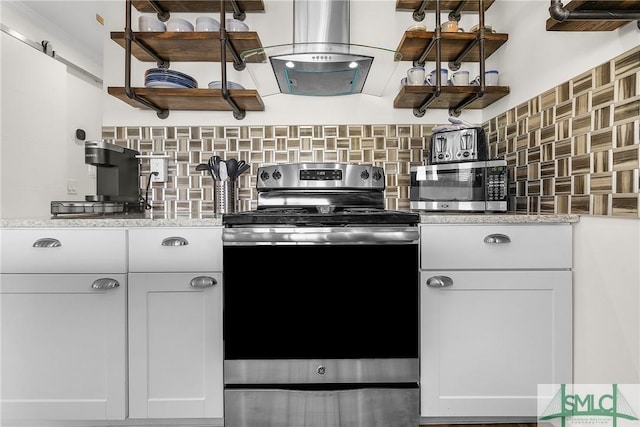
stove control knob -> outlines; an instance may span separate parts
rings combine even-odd
[[[370,176],[369,172],[366,169],[361,172],[360,176],[362,180],[368,180]]]
[[[380,171],[377,170],[373,172],[373,177],[374,181],[380,181],[378,180],[382,179],[382,175]]]
[[[279,180],[282,176],[281,172],[277,170],[276,170],[272,173],[272,177],[276,180]]]
[[[316,373],[319,375],[325,375],[326,371],[326,368],[323,366],[321,365],[316,368]]]
[[[267,173],[269,172],[263,171],[260,176],[261,180],[266,181],[269,179],[270,175]]]

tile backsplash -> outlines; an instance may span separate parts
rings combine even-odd
[[[409,205],[409,171],[411,166],[421,165],[426,155],[427,144],[433,125],[311,125],[307,126],[257,126],[137,127],[103,127],[102,137],[105,141],[137,150],[144,155],[169,155],[169,180],[164,183],[152,183],[149,189],[149,198],[153,211],[173,217],[199,217],[213,212],[213,182],[208,173],[196,170],[197,164],[204,163],[215,154],[224,159],[235,158],[251,164],[251,170],[239,177],[237,190],[239,211],[255,209],[257,196],[256,188],[256,171],[259,166],[283,163],[316,162],[364,163],[384,167],[386,183],[385,200],[387,209],[407,209]],[[149,173],[149,159],[142,159],[140,187],[145,194]]]
[[[579,75],[483,123],[489,141],[491,157],[506,159],[510,168],[511,210],[533,214],[579,214],[639,218],[640,207],[640,51],[639,47]],[[282,163],[309,162],[365,163],[383,167],[386,175],[385,201],[387,209],[407,209],[409,205],[409,168],[424,164],[433,124],[413,125],[391,124],[319,125],[247,126],[102,127],[102,140],[140,151],[144,155],[169,155],[169,180],[164,183],[151,183],[148,194],[153,211],[171,217],[200,217],[213,213],[213,182],[207,172],[197,171],[196,166],[214,155],[246,161],[252,168],[238,179],[238,211],[254,209],[256,204],[255,176],[258,166]],[[142,159],[140,185],[145,194],[150,169],[148,159]]]
[[[639,218],[640,204],[639,190],[640,150],[640,46],[579,75],[507,111],[483,124],[490,143],[491,156],[507,159],[510,170],[512,203],[514,210],[536,214],[575,214]]]

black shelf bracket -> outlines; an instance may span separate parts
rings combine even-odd
[[[236,0],[229,0],[230,3],[234,11],[232,16],[236,19],[243,21],[246,19],[246,14],[239,6]]]
[[[434,33],[434,37],[432,39],[429,44],[422,53],[418,59],[413,61],[413,66],[424,66],[428,55],[434,47],[438,49],[436,54],[437,56],[439,51],[440,45],[441,33],[437,25]]]
[[[459,70],[462,63],[464,59],[471,51],[480,41],[480,34],[479,32],[475,39],[469,42],[455,60],[448,63],[449,68],[453,71]]]
[[[128,97],[149,108],[155,111],[160,119],[166,119],[169,115],[169,111],[161,108],[149,101],[137,95],[131,85],[131,59],[132,55],[131,50],[131,45],[134,38],[131,26],[132,4],[131,0],[126,0],[125,23],[126,26],[125,31],[125,93]]]
[[[246,68],[246,64],[243,59],[242,59],[233,45],[232,41],[228,37],[228,33],[227,35],[225,29],[225,44],[226,48],[231,54],[233,58],[233,65],[235,70],[240,71],[244,70]],[[222,38],[222,33],[221,36]]]
[[[448,16],[449,20],[459,22],[461,18],[461,12],[467,2],[467,0],[461,0],[456,8],[449,13]]]
[[[423,21],[425,17],[426,16],[425,11],[428,1],[429,0],[422,0],[419,6],[412,14],[414,21],[419,22]]]
[[[170,14],[169,12],[164,10],[160,5],[158,1],[154,0],[148,0],[148,2],[155,11],[156,11],[158,19],[162,22],[167,22],[170,18]]]
[[[220,0],[220,25],[221,71],[221,91],[223,99],[227,102],[233,111],[234,119],[241,120],[246,116],[246,112],[240,108],[230,95],[227,87],[226,56],[227,47],[230,45],[226,29],[225,14],[225,0]],[[231,45],[231,50],[235,60],[237,53]]]
[[[480,70],[480,78],[478,90],[471,96],[467,98],[454,107],[449,109],[449,113],[451,116],[458,117],[463,109],[476,100],[482,98],[484,95],[486,90],[485,79],[485,73],[486,69],[485,62],[485,53],[486,49],[485,44],[485,40],[486,30],[484,24],[484,16],[483,9],[481,9],[479,15],[479,25],[478,34],[476,39],[479,44]],[[480,0],[480,7],[483,8],[484,0]]]
[[[436,4],[435,31],[434,38],[425,52],[421,56],[419,60],[426,60],[426,55],[435,41],[436,55],[436,83],[434,92],[425,99],[420,107],[412,109],[415,117],[423,117],[429,105],[431,105],[440,95],[442,90],[441,71],[440,73],[441,65],[441,31],[440,24],[441,26],[440,9],[440,0],[436,0]]]
[[[550,17],[559,22],[578,20],[592,20],[625,21],[640,20],[640,7],[639,5],[637,10],[604,10],[569,10],[565,8],[560,0],[551,0],[549,10]],[[637,24],[640,26],[640,22]]]
[[[131,41],[136,43],[141,49],[155,60],[158,68],[168,69],[170,65],[170,61],[166,60],[161,57],[152,49],[148,46],[141,40],[138,39],[132,31],[129,37],[131,37]]]

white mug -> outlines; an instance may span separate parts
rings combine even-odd
[[[435,86],[437,82],[437,70],[433,69],[431,72],[427,77],[426,80],[426,84],[430,86]],[[441,85],[445,85],[447,84],[448,76],[448,70],[443,68],[444,69],[440,69],[441,77]]]
[[[410,85],[424,85],[425,79],[425,71],[424,67],[411,67],[407,72],[407,83]]]
[[[499,72],[496,70],[487,70],[489,71],[485,71],[485,86],[498,86],[499,84]],[[479,86],[480,84],[480,76],[476,76],[476,77],[470,84],[475,86]]]
[[[468,86],[470,82],[469,71],[463,70],[455,72],[451,76],[451,81],[453,85],[460,86]]]
[[[499,72],[496,70],[489,70],[485,72],[485,85],[488,86],[498,86],[499,84]]]

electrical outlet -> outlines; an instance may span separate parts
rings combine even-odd
[[[152,175],[151,182],[166,182],[168,173],[168,162],[166,158],[150,158],[150,169],[151,173],[157,172],[157,175]]]
[[[73,179],[68,179],[67,182],[67,194],[70,195],[76,195],[77,193],[77,180]]]

